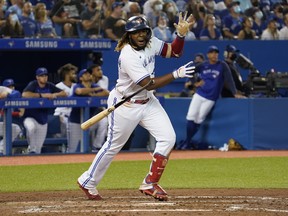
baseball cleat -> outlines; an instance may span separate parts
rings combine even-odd
[[[89,190],[85,188],[78,182],[77,183],[78,185],[81,190],[85,193],[89,200],[102,200],[102,198],[96,189],[92,190],[91,189]]]
[[[142,194],[143,192],[143,194],[151,196],[160,201],[166,201],[168,200],[168,196],[164,189],[159,185],[158,184],[154,184],[153,183],[152,188],[148,189],[144,189],[144,187],[142,190],[141,185],[139,189]]]

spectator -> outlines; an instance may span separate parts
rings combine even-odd
[[[156,0],[148,0],[143,4],[142,9],[143,7],[143,13],[147,18],[147,15],[153,11],[153,5]]]
[[[56,33],[60,37],[65,37],[67,38],[76,37],[80,36],[78,34],[81,22],[80,15],[83,9],[82,4],[81,6],[80,1],[76,0],[60,0],[55,3],[55,4],[51,11],[50,15],[52,18],[53,23],[54,21]]]
[[[238,34],[237,39],[240,40],[249,40],[258,39],[258,35],[257,37],[256,32],[252,29],[253,25],[253,19],[250,17],[244,16],[242,22],[242,28]]]
[[[270,18],[269,22],[268,20],[268,25],[267,27],[263,32],[261,36],[261,40],[279,40],[279,30],[277,28],[277,19],[275,18]]]
[[[53,7],[54,6],[56,1],[59,1],[57,0],[30,0],[30,1],[34,7],[35,5],[36,7],[37,3],[42,3],[46,5],[46,8],[49,15],[50,11]]]
[[[229,9],[230,6],[233,1],[234,0],[223,0],[225,1],[221,1],[216,4],[216,7],[219,12],[219,14],[222,21],[224,17],[230,14]]]
[[[0,28],[1,30],[2,26],[4,26],[6,22],[5,17],[5,13],[7,9],[7,4],[6,0],[0,0]]]
[[[10,6],[7,10],[7,12],[12,13],[10,12],[15,12],[17,14],[18,18],[22,16],[22,12],[23,12],[22,10],[25,2],[27,1],[24,0],[15,0],[14,4]],[[33,11],[32,11],[29,16],[30,18],[34,20],[35,18],[34,19],[34,15]]]
[[[45,139],[47,134],[48,109],[42,108],[36,109],[26,109],[23,116],[24,120],[23,122],[26,130],[26,137],[29,145],[28,148],[28,154],[40,154]],[[27,98],[38,98],[55,99],[59,97],[66,97],[67,95],[64,91],[58,88],[52,83],[48,81],[48,72],[46,68],[41,67],[37,69],[35,74],[36,76],[36,80],[30,82],[25,88],[22,93],[22,97]]]
[[[236,89],[239,94],[243,94],[244,90],[243,85],[243,80],[239,71],[236,65],[235,61],[237,58],[240,51],[234,46],[232,45],[227,45],[225,50],[224,53],[224,60],[227,64],[231,72],[232,78],[233,78]],[[224,85],[222,91],[221,96],[224,97],[234,97],[233,93],[230,91],[227,85]]]
[[[3,82],[2,86],[0,86],[0,99],[4,99],[8,98],[10,99],[15,98],[19,98],[21,97],[21,93],[19,91],[15,90],[14,84],[14,80],[12,79],[5,79]],[[21,124],[20,117],[23,115],[24,109],[14,109],[12,112],[12,139],[11,137],[12,142],[14,141],[21,132]],[[4,131],[5,124],[3,120],[3,116],[4,112],[2,110],[0,113],[0,135],[3,139],[0,139],[0,156],[1,156],[6,153],[4,139]]]
[[[199,39],[201,30],[203,29],[204,24],[204,20],[207,13],[206,14],[206,9],[204,5],[199,3],[198,2],[196,9],[197,10],[193,12],[193,14],[196,20],[196,23],[193,25],[191,30],[193,31],[197,39]]]
[[[229,14],[223,18],[222,25],[223,23],[223,37],[227,39],[237,39],[238,35],[238,34],[242,28],[241,9],[239,5],[240,5],[240,2],[238,1],[234,1],[228,6],[229,12]]]
[[[216,4],[215,0],[204,0],[203,3],[204,1],[204,5],[206,8],[206,14],[210,14],[214,15],[215,19],[215,25],[218,27],[216,28],[221,28],[222,25],[221,22],[220,10],[219,12],[216,8]]]
[[[78,83],[73,86],[72,91],[72,97],[91,97],[108,96],[109,92],[108,90],[103,89],[96,84],[92,83],[92,77],[90,73],[87,69],[83,69],[78,73],[77,77],[78,79]],[[81,137],[82,130],[80,126],[81,122],[81,108],[75,107],[73,107],[69,117],[69,126],[68,143],[68,147],[67,152],[70,153],[79,152],[78,148]],[[97,124],[104,125],[103,129],[108,124],[106,123],[104,118],[104,120],[94,125],[90,130],[94,130]],[[98,109],[97,107],[90,109],[91,118],[96,112],[97,114]],[[104,138],[102,139],[105,139],[105,135]]]
[[[29,2],[25,2],[22,9],[22,14],[19,18],[20,24],[22,25],[24,33],[24,37],[27,38],[33,38],[37,36],[38,34],[38,29],[33,15],[33,18],[30,17],[31,13],[33,13],[33,8],[31,2],[27,1]]]
[[[5,24],[0,30],[0,36],[3,38],[22,38],[24,34],[22,26],[19,21],[17,14],[14,12],[10,12],[12,13],[7,12],[6,15],[6,20]]]
[[[252,7],[247,8],[244,12],[245,15],[249,17],[252,17],[254,13],[254,11],[259,9],[260,11],[260,0],[250,0]]]
[[[124,5],[122,8],[123,11],[127,14],[131,13],[130,12],[130,6],[134,3],[131,1],[127,0],[123,0],[121,1],[125,4]]]
[[[103,37],[102,27],[103,23],[102,23],[104,18],[103,13],[101,10],[97,10],[97,0],[88,0],[86,9],[82,12],[80,16],[82,21],[82,26],[81,31],[82,35],[80,35],[80,38],[94,38],[94,39]]]
[[[273,13],[267,18],[269,19],[265,19],[268,21],[267,24],[271,18],[272,19],[275,19],[277,27],[278,31],[279,30],[285,25],[283,20],[284,14],[283,16],[284,9],[283,5],[280,3],[275,3],[273,6]]]
[[[156,27],[157,25],[157,17],[160,16],[163,12],[163,8],[164,2],[161,0],[157,0],[152,3],[152,11],[148,13],[147,13],[146,17],[151,26],[152,29]]]
[[[176,0],[175,2],[177,9],[178,7],[179,12],[184,12],[185,10],[185,9],[187,2],[184,0]]]
[[[110,16],[104,20],[104,25],[103,29],[105,29],[104,32],[104,37],[116,41],[118,41],[125,32],[125,26],[126,22],[122,17],[122,7],[125,5],[121,2],[114,2],[112,6],[112,12]]]
[[[178,15],[177,15],[179,10],[178,9],[176,5],[173,1],[168,1],[164,3],[163,8],[163,12],[165,12],[167,16],[168,20],[168,22],[167,24],[170,29],[171,32],[174,32],[175,30],[174,23],[177,23],[178,19]]]
[[[260,38],[261,35],[263,31],[264,25],[264,24],[262,20],[263,20],[263,12],[259,9],[255,9],[253,12],[253,17],[252,15],[253,20],[253,24],[252,28],[255,32],[258,38]]]
[[[52,21],[48,16],[48,12],[46,9],[46,5],[43,3],[37,3],[35,7],[35,17],[38,29],[38,37],[43,38],[57,38],[58,36],[56,33],[53,22]]]
[[[288,14],[287,12],[284,16],[284,21],[285,25],[279,32],[279,39],[282,40],[288,40]]]
[[[153,32],[154,36],[161,40],[168,42],[172,41],[172,34],[168,26],[167,25],[168,19],[165,13],[163,12],[162,14],[157,17],[157,25],[154,29],[153,27]]]
[[[69,63],[62,66],[58,69],[58,74],[61,80],[60,82],[56,84],[56,87],[66,92],[66,93],[68,97],[71,93],[72,89],[72,85],[73,85],[77,82],[77,78],[76,73],[79,69],[74,65]],[[54,112],[54,116],[59,116],[60,122],[61,134],[62,138],[67,136],[68,126],[68,122],[72,107],[57,107]]]
[[[130,2],[133,4],[130,4],[129,9],[129,13],[127,13],[127,19],[133,16],[137,16],[141,15],[141,8],[138,2]]]
[[[264,20],[267,20],[270,16],[272,13],[272,5],[270,4],[270,0],[261,0],[260,4],[260,8],[263,13],[263,16]]]
[[[221,31],[216,27],[215,23],[215,19],[214,15],[210,14],[205,15],[204,24],[203,28],[200,33],[200,40],[222,40],[223,38]]]
[[[219,50],[216,46],[210,46],[208,49],[207,56],[208,60],[196,66],[195,71],[198,75],[201,83],[197,88],[195,93],[192,98],[187,114],[186,133],[187,133],[185,141],[178,144],[176,149],[184,150],[197,149],[197,146],[192,143],[191,144],[191,140],[198,130],[200,125],[204,121],[216,102],[220,95],[223,87],[224,83],[228,85],[234,97],[240,98],[244,96],[238,94],[236,89],[234,83],[230,70],[227,64],[223,61],[218,60]]]

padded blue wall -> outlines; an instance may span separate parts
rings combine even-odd
[[[218,100],[211,113],[201,126],[200,129],[193,139],[193,141],[200,144],[200,147],[213,146],[217,148],[222,147],[231,137],[237,140],[247,149],[257,149],[274,150],[288,149],[288,126],[287,128],[288,117],[287,113],[288,107],[288,99],[281,98],[273,99],[268,99],[259,98],[255,99],[222,99]],[[191,98],[172,98],[170,99],[166,99],[164,106],[171,120],[177,135],[177,142],[184,139],[186,135],[186,116]]]

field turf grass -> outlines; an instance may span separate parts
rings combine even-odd
[[[245,188],[288,188],[288,174],[287,170],[288,164],[288,157],[258,157],[256,158],[234,158],[208,159],[170,160],[160,182],[164,188]],[[0,192],[48,191],[65,190],[74,190],[78,189],[76,183],[77,179],[90,165],[90,163],[78,163],[76,164],[27,165],[23,166],[0,166]],[[150,161],[113,161],[103,179],[99,184],[98,189],[131,189],[138,188],[148,171],[150,165]]]

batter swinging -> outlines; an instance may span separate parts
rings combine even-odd
[[[195,21],[192,15],[188,17],[186,12],[184,18],[180,12],[178,24],[174,24],[177,31],[177,38],[171,43],[166,43],[152,36],[152,32],[146,19],[142,16],[132,16],[127,22],[125,28],[126,32],[119,41],[115,51],[121,51],[118,61],[118,73],[119,77],[115,88],[110,93],[108,99],[108,107],[113,105],[120,101],[123,96],[130,95],[146,84],[152,79],[154,83],[149,86],[130,100],[119,107],[108,116],[109,124],[107,139],[103,146],[97,154],[89,169],[78,178],[79,187],[83,190],[89,199],[99,200],[102,199],[96,188],[106,172],[114,157],[122,148],[135,128],[138,124],[146,129],[155,137],[157,142],[149,172],[143,181],[139,189],[143,193],[151,196],[159,200],[168,200],[167,194],[158,183],[167,163],[169,155],[175,143],[176,137],[173,127],[168,116],[157,99],[150,90],[159,88],[169,83],[178,78],[191,77],[194,72],[194,66],[188,66],[191,62],[181,67],[173,72],[156,78],[154,74],[155,55],[159,55],[167,58],[180,56],[184,46],[184,39],[190,27]]]

